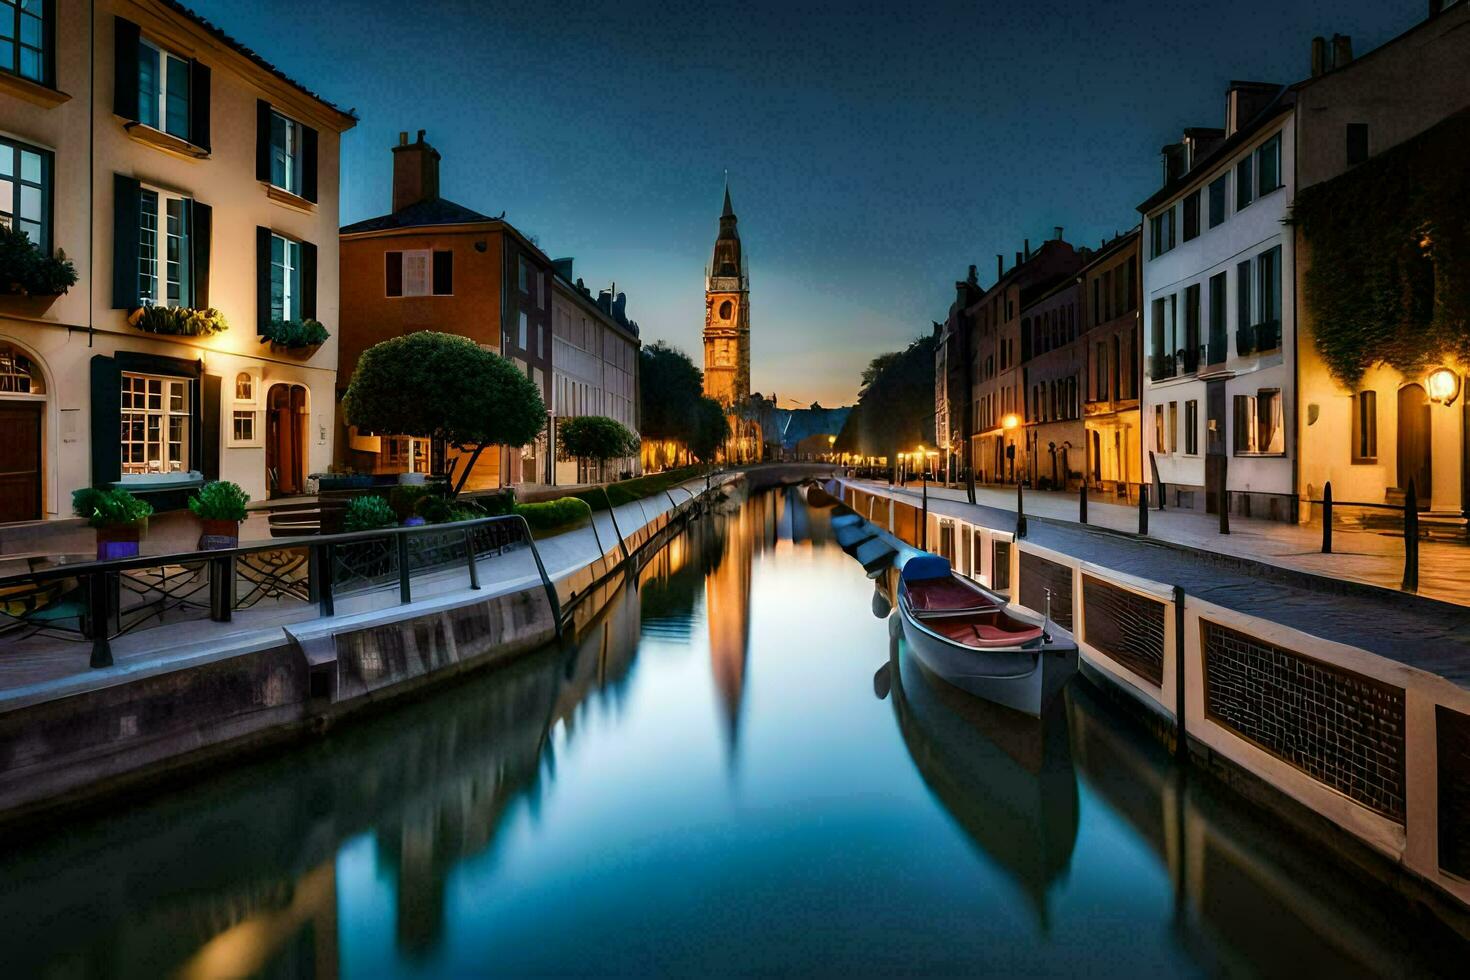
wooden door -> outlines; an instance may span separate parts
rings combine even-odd
[[[267,398],[266,419],[266,460],[268,489],[272,497],[298,495],[305,491],[305,454],[306,392],[303,386],[278,384],[270,388]]]
[[[41,519],[41,432],[43,403],[38,401],[0,401],[0,523]]]
[[[1424,388],[1417,384],[1408,384],[1398,391],[1397,474],[1399,488],[1406,490],[1411,480],[1414,484],[1418,503],[1421,508],[1428,508],[1432,490],[1431,443],[1431,426],[1430,405]]]

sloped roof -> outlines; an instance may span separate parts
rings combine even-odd
[[[414,204],[392,213],[360,221],[340,228],[340,233],[345,234],[427,226],[478,223],[502,219],[485,215],[443,198],[432,198]]]

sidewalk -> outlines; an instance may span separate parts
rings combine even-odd
[[[1470,688],[1470,611],[1458,605],[1384,592],[1355,591],[1351,594],[1334,594],[1327,579],[1318,588],[1261,570],[1212,560],[1209,553],[1255,558],[1216,546],[1215,537],[1198,531],[1195,540],[1171,541],[1163,534],[1146,538],[1115,533],[1123,528],[1117,512],[1133,512],[1136,532],[1136,510],[1113,505],[1106,523],[1099,510],[1094,527],[1076,524],[1075,500],[1069,513],[1064,510],[1068,498],[1058,494],[1027,494],[1027,512],[1031,519],[1025,540],[1062,554],[1151,581],[1182,587],[1191,595],[1326,639],[1356,647],[1448,679],[1461,687]],[[1000,530],[1014,529],[1014,491],[977,490],[978,505],[965,503],[963,490],[930,489],[929,512]],[[846,480],[860,490],[898,497],[918,507],[922,489],[914,487],[892,488],[882,481]],[[1287,564],[1280,554],[1259,560],[1300,572],[1308,569]],[[1199,521],[1198,517],[1176,514],[1170,520]],[[1154,532],[1156,511],[1150,512],[1150,533]],[[1440,571],[1447,580],[1454,572]]]
[[[1232,517],[1229,535],[1220,535],[1216,516],[1169,508],[1161,511],[1154,507],[1148,514],[1148,537],[1167,542],[1332,578],[1400,590],[1404,572],[1403,537],[1362,531],[1334,529],[1332,554],[1321,554],[1321,526]],[[1441,541],[1420,541],[1419,596],[1470,607],[1470,547]],[[1024,495],[1027,516],[1077,523],[1079,507],[1078,494],[1027,490]],[[1138,528],[1137,505],[1123,505],[1089,497],[1089,525],[1136,535]],[[1014,514],[1017,496],[1014,488],[976,487],[977,504]],[[966,502],[965,491],[929,484],[929,498]],[[919,499],[923,489],[912,481],[900,491]],[[887,487],[887,483],[868,481],[873,486]]]

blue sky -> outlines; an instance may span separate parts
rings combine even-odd
[[[1233,78],[1289,82],[1306,75],[1312,35],[1350,34],[1360,54],[1422,19],[1425,0],[1344,0],[1332,6],[1298,0],[1051,3],[501,3],[464,0],[301,4],[298,0],[191,0],[194,8],[304,83],[362,117],[344,141],[343,223],[388,211],[391,146],[398,131],[423,129],[443,155],[443,196],[486,213],[501,213],[554,257],[575,256],[577,273],[595,288],[616,281],[647,341],[666,338],[699,359],[703,276],[717,228],[724,170],[728,171],[752,278],[753,387],[790,403],[849,401],[866,360],[923,332],[948,309],[954,281],[976,262],[984,284],[993,278],[996,252],[1010,254],[1061,224],[1069,241],[1090,245],[1136,222],[1134,207],[1159,184],[1159,148],[1187,125],[1221,126],[1226,84]]]

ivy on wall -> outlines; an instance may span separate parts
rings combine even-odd
[[[1313,320],[1315,346],[1336,381],[1356,389],[1365,371],[1382,362],[1411,377],[1452,358],[1470,366],[1470,111],[1464,111],[1333,179],[1298,192],[1291,222],[1301,229],[1310,260],[1302,281],[1304,300]]]

